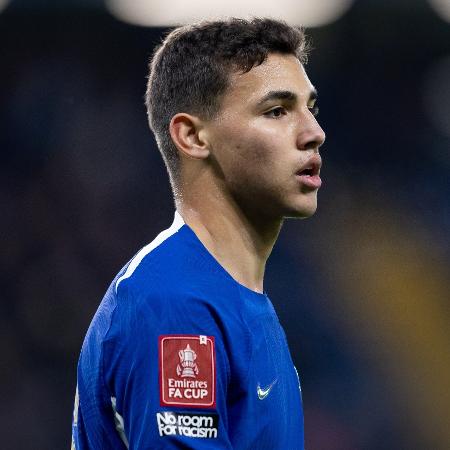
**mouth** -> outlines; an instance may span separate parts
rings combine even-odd
[[[312,189],[319,189],[322,183],[320,176],[320,171],[322,163],[320,155],[314,155],[309,159],[305,165],[301,167],[299,171],[296,172],[296,175],[301,184]]]

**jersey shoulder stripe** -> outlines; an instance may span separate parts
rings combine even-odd
[[[159,233],[154,240],[140,250],[134,257],[131,261],[126,270],[124,274],[117,279],[115,286],[115,290],[117,294],[117,292],[119,285],[122,281],[132,276],[132,275],[136,269],[145,257],[151,252],[179,230],[184,224],[184,221],[180,214],[176,211],[172,225],[167,229]]]

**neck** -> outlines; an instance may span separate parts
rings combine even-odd
[[[264,292],[263,282],[266,263],[281,229],[282,219],[270,220],[257,214],[246,213],[228,196],[211,186],[202,186],[201,191],[194,189],[191,183],[188,190],[181,188],[175,199],[177,209],[188,226],[192,229],[203,244],[228,273],[239,283],[256,292]]]

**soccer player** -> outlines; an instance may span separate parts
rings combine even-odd
[[[78,382],[73,422],[73,447],[78,450],[137,449],[273,449],[295,450],[304,448],[303,417],[299,379],[288,349],[286,337],[263,286],[264,269],[285,217],[306,218],[315,213],[320,179],[321,158],[318,151],[326,136],[316,121],[316,92],[304,69],[306,54],[304,31],[278,21],[266,19],[231,19],[181,27],[171,32],[152,57],[146,97],[150,126],[155,135],[170,177],[176,208],[173,224],[140,250],[113,280],[87,332],[78,366]]]

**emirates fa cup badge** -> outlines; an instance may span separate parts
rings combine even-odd
[[[179,353],[180,362],[177,366],[176,370],[178,376],[195,378],[199,371],[198,367],[195,361],[197,358],[195,351],[191,349],[188,343],[184,350],[180,350]]]

